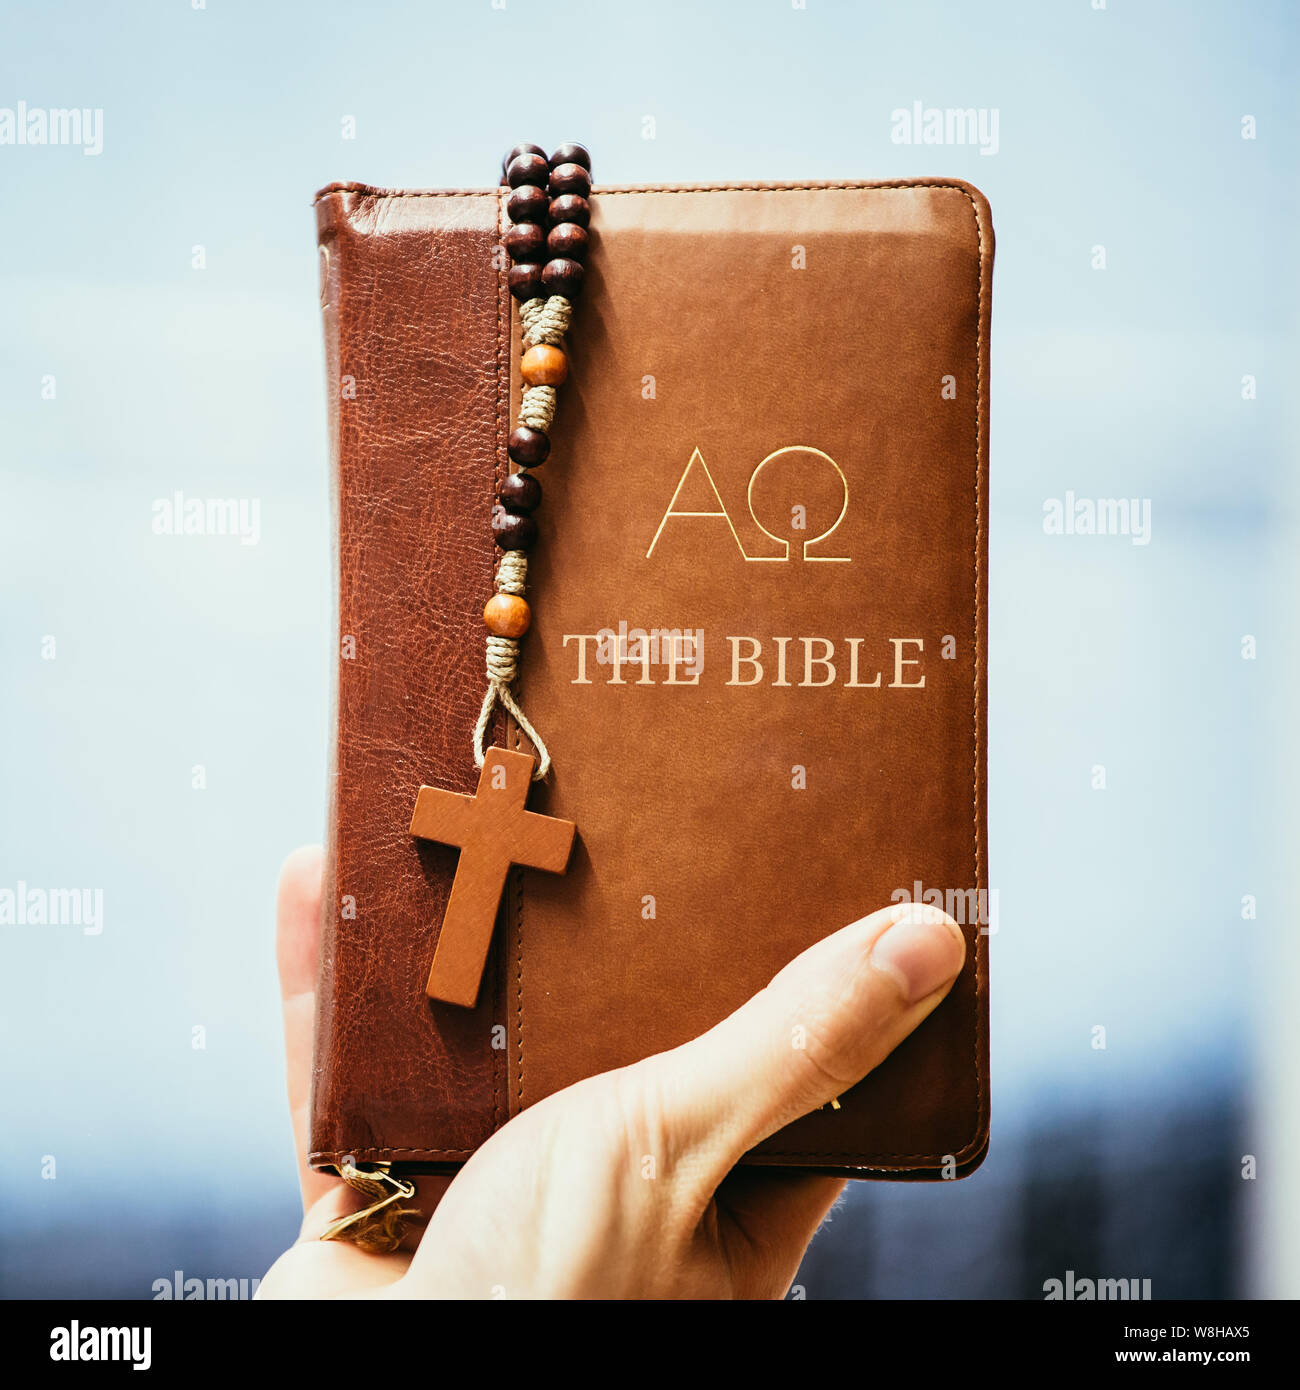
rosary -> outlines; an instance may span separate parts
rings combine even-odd
[[[518,423],[509,435],[507,452],[518,469],[500,481],[491,517],[492,534],[501,553],[492,594],[485,606],[487,688],[473,734],[473,752],[480,776],[475,796],[424,786],[419,789],[409,833],[460,848],[460,856],[425,990],[430,999],[471,1008],[476,1002],[502,892],[512,864],[564,873],[575,836],[575,823],[525,810],[530,782],[546,777],[551,765],[549,752],[513,696],[520,642],[532,622],[526,598],[527,553],[538,536],[533,514],[541,500],[541,486],[529,470],[548,460],[557,389],[568,373],[562,343],[584,275],[590,217],[590,155],[581,144],[561,145],[548,160],[540,146],[514,146],[503,162],[504,181],[511,189],[504,203],[511,225],[503,240],[511,259],[507,286],[519,305],[524,350],[520,366],[523,388]],[[332,1223],[320,1237],[386,1253],[398,1247],[408,1219],[419,1212],[400,1204],[417,1196],[414,1183],[391,1173],[387,1161],[362,1169],[349,1160],[339,1167],[340,1177],[371,1204]],[[536,748],[538,756],[484,744],[489,721],[498,702]]]
[[[525,597],[528,551],[538,535],[533,513],[541,501],[541,485],[529,470],[547,461],[558,386],[566,379],[568,364],[562,344],[582,282],[589,243],[591,160],[582,144],[563,144],[549,158],[536,144],[515,145],[503,162],[504,181],[511,189],[504,204],[511,224],[503,239],[511,260],[507,286],[519,305],[523,350],[520,366],[523,389],[517,424],[509,435],[507,453],[518,469],[500,481],[491,518],[493,537],[501,553],[493,593],[485,607],[487,689],[474,731],[473,747],[480,778],[475,796],[421,786],[409,831],[414,836],[460,847],[460,857],[426,987],[429,998],[466,1007],[475,1006],[502,893],[512,864],[564,873],[575,836],[575,823],[525,810],[530,782],[545,778],[551,766],[550,754],[513,695],[520,641],[531,625],[531,609]],[[489,721],[499,702],[535,747],[538,756],[485,744]]]

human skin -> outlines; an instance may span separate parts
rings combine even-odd
[[[283,998],[289,1099],[304,1211],[299,1240],[275,1262],[258,1289],[260,1298],[780,1298],[786,1293],[809,1242],[844,1185],[838,1178],[735,1166],[745,1152],[795,1118],[832,1101],[879,1064],[944,999],[965,958],[964,938],[954,921],[935,908],[916,904],[893,905],[833,933],[787,964],[761,992],[705,1034],[675,1049],[581,1082],[521,1112],[484,1144],[454,1178],[421,1178],[416,1202],[425,1215],[396,1252],[380,1256],[318,1237],[333,1221],[364,1204],[338,1177],[312,1170],[306,1160],[315,989],[323,860],[318,846],[291,854],[282,871],[277,907],[277,953]]]

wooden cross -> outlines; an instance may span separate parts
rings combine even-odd
[[[506,875],[512,863],[562,874],[567,866],[575,833],[575,823],[526,811],[524,807],[536,762],[530,754],[493,747],[487,750],[474,797],[427,786],[420,787],[410,827],[411,835],[460,847],[460,857],[426,987],[428,997],[467,1007],[475,1006]]]

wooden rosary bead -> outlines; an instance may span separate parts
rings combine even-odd
[[[499,486],[497,496],[500,503],[509,511],[516,513],[528,513],[536,509],[542,498],[541,484],[527,472],[518,472],[505,477]]]
[[[591,156],[587,149],[579,143],[566,143],[558,147],[551,156],[550,163],[552,168],[562,164],[571,163],[580,165],[590,173],[591,169]]]
[[[550,173],[549,164],[544,157],[533,154],[522,154],[512,161],[506,172],[507,183],[514,189],[524,185],[533,185],[546,188]]]
[[[526,599],[517,595],[501,593],[492,596],[487,602],[483,611],[484,622],[488,631],[496,636],[518,639],[528,631],[531,621],[531,611]]]
[[[503,243],[512,260],[518,263],[541,260],[547,252],[548,241],[546,232],[540,224],[526,222],[513,225],[504,234]]]
[[[570,300],[577,296],[584,279],[584,267],[579,261],[567,258],[556,258],[546,262],[541,271],[541,284],[546,295],[559,294]]]
[[[587,197],[591,190],[591,178],[589,173],[582,165],[575,163],[565,163],[559,165],[550,171],[549,189],[552,196],[574,194]]]
[[[509,512],[502,505],[498,504],[492,508],[491,527],[496,546],[504,550],[528,550],[537,537],[537,525],[531,516]]]
[[[585,261],[589,243],[588,233],[583,227],[571,222],[562,222],[552,227],[546,239],[546,248],[552,258],[569,259],[580,262]]]
[[[578,194],[566,194],[552,199],[549,206],[549,218],[552,224],[573,223],[584,228],[589,227],[590,217],[590,204],[587,198]]]
[[[567,360],[564,353],[559,347],[548,344],[537,344],[524,352],[520,366],[522,379],[528,386],[560,386],[567,376]],[[548,266],[555,264],[551,261]]]
[[[502,161],[502,172],[503,180],[510,165],[515,159],[523,155],[528,154],[545,157],[545,150],[534,144],[522,143],[516,145],[509,150]]]
[[[544,292],[542,281],[542,267],[536,263],[521,262],[511,266],[507,273],[507,281],[510,292],[520,302],[541,296]]]
[[[537,223],[546,220],[549,209],[549,201],[545,190],[535,185],[525,184],[513,190],[506,200],[506,211],[511,221],[517,223]]]
[[[508,455],[512,461],[524,467],[537,466],[545,462],[549,454],[550,444],[549,437],[543,432],[521,424],[512,430],[508,439]]]

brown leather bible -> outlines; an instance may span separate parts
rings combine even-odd
[[[337,532],[339,656],[311,1140],[313,1165],[385,1162],[419,1172],[458,1165],[517,1111],[582,1078],[682,1043],[726,1016],[811,942],[885,904],[919,897],[951,911],[967,932],[967,964],[946,1002],[866,1080],[758,1147],[748,1161],[874,1177],[957,1177],[983,1159],[989,1129],[986,769],[989,345],[993,234],[986,199],[965,182],[934,181],[595,189],[590,263],[568,347],[571,369],[556,412],[529,585],[533,613],[517,693],[555,760],[529,807],[578,824],[567,874],[512,869],[475,1007],[430,1000],[424,992],[458,852],[408,833],[421,784],[475,792],[472,732],[484,692],[482,611],[497,560],[488,521],[519,393],[519,319],[505,282],[503,190],[417,193],[335,183],[317,198]],[[494,741],[527,748],[503,718]]]

